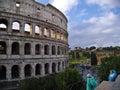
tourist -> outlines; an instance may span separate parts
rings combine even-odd
[[[115,81],[116,77],[117,79],[117,74],[116,70],[110,70],[110,73],[108,77],[108,81]]]
[[[95,90],[98,85],[98,83],[97,82],[91,74],[87,74],[87,81],[86,90]]]

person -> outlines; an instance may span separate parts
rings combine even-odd
[[[116,70],[112,69],[114,70],[110,70],[110,73],[108,77],[108,81],[115,81],[116,77],[117,79],[117,74]]]
[[[98,83],[90,73],[88,73],[87,76],[87,81],[86,90],[95,90],[98,85]]]

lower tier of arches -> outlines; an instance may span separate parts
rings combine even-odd
[[[34,77],[37,78],[52,74],[58,73],[64,70],[68,65],[68,61],[66,60],[57,60],[55,61],[51,61],[37,62],[33,61],[25,62],[26,61],[22,62],[10,61],[9,63],[5,64],[0,64],[0,81],[5,80],[9,81],[12,80],[22,80],[22,79]]]

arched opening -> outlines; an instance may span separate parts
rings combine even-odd
[[[35,75],[41,75],[41,65],[39,64],[37,64],[35,68]]]
[[[20,23],[18,22],[13,22],[12,24],[12,28],[13,32],[19,32],[20,30]]]
[[[0,41],[0,54],[6,54],[7,46],[6,48],[6,43],[4,41]]]
[[[52,46],[52,55],[55,55],[56,54],[56,50],[55,46]]]
[[[48,28],[44,28],[44,37],[48,38],[50,36],[50,32]]]
[[[35,35],[39,36],[40,30],[39,26],[35,26]]]
[[[49,47],[50,46],[46,45],[44,47],[44,53],[45,55],[49,55]]]
[[[45,66],[45,74],[49,74],[49,63],[46,63]]]
[[[19,43],[18,42],[14,42],[12,45],[12,54],[17,55],[19,54]]]
[[[57,54],[60,55],[60,46],[58,46],[57,49]]]
[[[56,64],[54,63],[52,63],[52,73],[56,73]]]
[[[35,47],[35,54],[37,55],[41,54],[41,46],[38,44],[36,44]]]
[[[32,25],[30,24],[25,24],[25,34],[28,35],[32,35]]]
[[[61,47],[61,54],[64,55],[64,49],[65,48]]]
[[[8,23],[7,20],[4,19],[0,19],[0,30],[2,31],[6,31],[7,27],[8,27]]]
[[[58,71],[60,71],[60,62],[58,62]]]
[[[12,68],[12,78],[19,78],[19,66],[18,65],[14,65]]]
[[[25,77],[30,77],[31,75],[31,68],[32,70],[31,65],[27,64],[29,65],[27,65],[24,67],[24,71]]]
[[[30,43],[26,43],[24,47],[25,55],[30,55],[31,53],[31,47]]]
[[[2,65],[0,65],[0,80],[5,80],[6,78],[6,67]]]

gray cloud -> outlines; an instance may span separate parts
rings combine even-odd
[[[115,13],[110,12],[108,14],[107,12],[104,16],[98,17],[93,17],[88,20],[86,20],[80,25],[73,26],[71,30],[69,30],[69,37],[70,47],[73,48],[76,46],[87,47],[92,46],[94,45],[98,47],[105,46],[111,46],[120,45],[120,34],[119,36],[120,32],[120,16],[118,15],[113,14]]]

